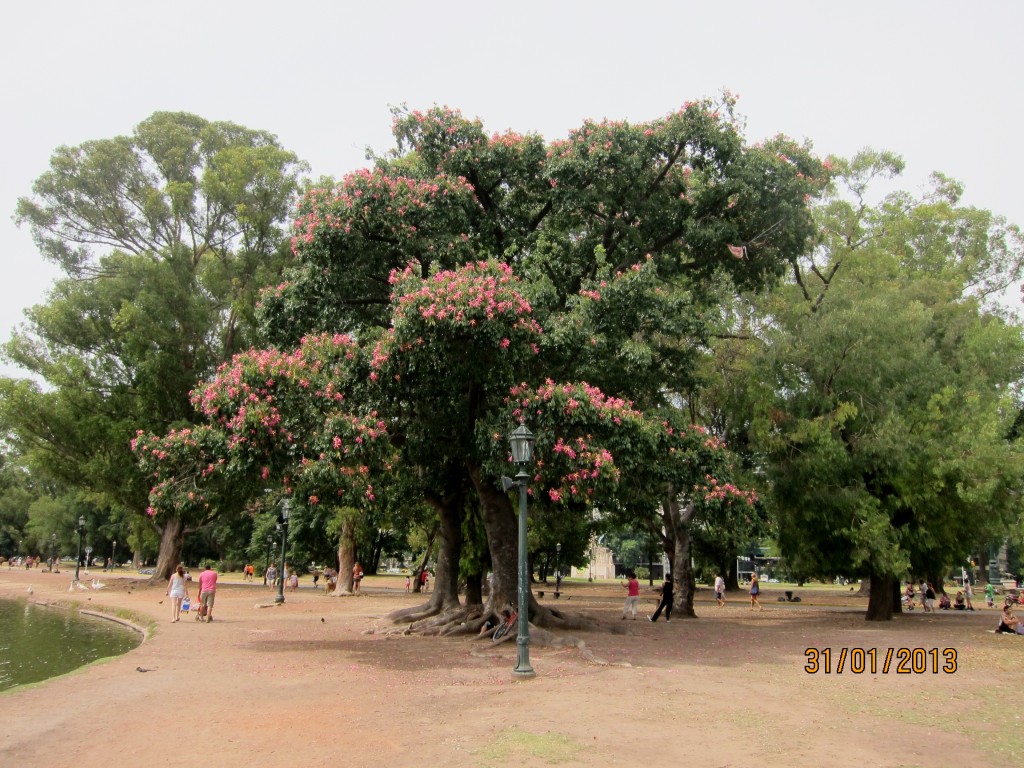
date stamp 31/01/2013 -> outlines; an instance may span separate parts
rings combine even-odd
[[[844,647],[835,649],[827,648],[807,648],[804,652],[807,661],[803,670],[809,674],[823,673],[828,674],[892,674],[954,674],[957,670],[957,651],[953,648],[925,648],[921,647],[881,648]]]

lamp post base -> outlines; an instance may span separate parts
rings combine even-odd
[[[285,598],[281,595],[276,595],[273,601],[277,604],[281,604],[285,602]]]
[[[532,667],[528,666],[521,668],[518,666],[512,670],[512,678],[516,680],[525,680],[534,678],[536,674]]]

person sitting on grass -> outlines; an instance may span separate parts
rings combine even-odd
[[[953,606],[955,610],[966,610],[966,605],[963,591],[958,591],[955,597],[954,601]]]
[[[951,606],[951,601],[946,593],[942,593],[939,599],[939,608],[943,610],[949,610]]]
[[[1004,606],[996,632],[1001,633],[1014,634],[1019,633],[1022,628],[1019,621],[1016,616],[1012,613],[1011,606],[1008,604]]]

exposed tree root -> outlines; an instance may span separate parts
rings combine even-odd
[[[598,657],[590,650],[582,639],[572,636],[560,636],[542,628],[532,627],[530,631],[530,645],[554,649],[575,648],[582,659],[590,663],[602,666],[608,666],[633,667],[627,662],[618,662],[614,663]],[[475,648],[470,651],[471,656],[479,658],[486,658],[490,656],[490,652],[481,648]],[[494,645],[499,645],[507,640],[515,638],[515,634],[510,632],[496,643],[488,643],[486,647],[490,648]],[[482,640],[489,638],[485,635],[478,638]]]
[[[388,615],[387,619],[397,624],[407,625],[391,632],[374,629],[371,633],[395,634],[452,635],[477,633],[491,615],[482,605],[459,606],[445,609],[441,606],[428,603],[427,604],[399,610]]]
[[[495,627],[502,619],[492,602],[485,606],[475,604],[467,606],[460,605],[447,607],[432,602],[398,610],[387,615],[387,619],[397,625],[406,625],[386,634],[417,634],[446,636],[467,635],[477,635],[488,621]],[[569,613],[540,605],[531,599],[530,624],[538,629],[560,631],[604,631],[618,634],[624,631],[621,626],[604,624],[583,614]]]

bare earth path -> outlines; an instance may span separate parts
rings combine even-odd
[[[610,766],[655,765],[738,766],[917,766],[1014,765],[1024,761],[1024,724],[1019,713],[1024,675],[1024,638],[992,635],[997,612],[913,614],[881,626],[862,621],[863,601],[837,592],[797,605],[775,603],[770,589],[763,597],[766,611],[752,614],[739,594],[723,610],[701,599],[696,621],[620,621],[621,589],[567,586],[565,607],[596,616],[616,631],[579,634],[599,662],[586,660],[576,649],[531,648],[535,680],[513,682],[515,644],[366,633],[391,627],[382,617],[393,609],[418,603],[395,578],[367,578],[364,597],[331,599],[306,584],[275,608],[269,589],[236,583],[221,585],[212,624],[171,623],[164,588],[125,578],[106,578],[103,591],[68,594],[69,575],[0,569],[0,598],[26,598],[29,584],[36,602],[76,601],[93,610],[132,612],[150,625],[149,637],[137,650],[56,679],[0,694],[0,763],[93,766],[281,766]],[[881,669],[887,648],[939,648],[937,673],[931,655],[917,655],[919,673],[897,674],[895,656],[888,674]],[[835,669],[841,649],[876,649],[877,671],[859,674]],[[832,673],[807,674],[807,647],[832,648]],[[956,651],[956,671],[943,671],[949,666],[947,648]],[[642,610],[651,610],[656,600],[645,597]]]

